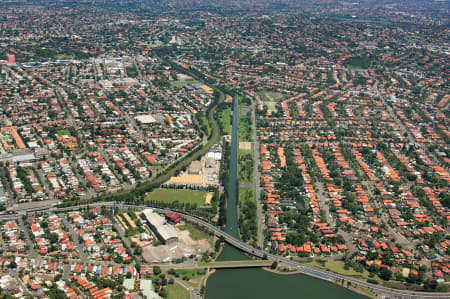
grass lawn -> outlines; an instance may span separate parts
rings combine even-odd
[[[238,138],[240,142],[245,141],[251,141],[252,139],[252,135],[253,131],[252,128],[251,117],[250,119],[245,116],[240,116],[238,122]]]
[[[189,85],[195,84],[199,83],[193,80],[190,81],[170,81],[171,86],[176,86]]]
[[[206,275],[207,271],[208,270],[202,269],[179,269],[181,270],[176,270],[176,274],[177,272],[179,274],[180,278],[186,277],[190,279],[194,279]]]
[[[162,171],[164,168],[162,165],[155,165],[151,167],[157,172],[157,173]]]
[[[376,294],[369,290],[364,288],[352,285],[352,289],[353,288],[363,293],[368,295],[369,297],[374,298]]]
[[[242,151],[244,153],[239,153],[241,150],[239,150],[238,153],[238,178],[239,182],[244,183],[251,183],[253,182],[254,166],[253,157],[251,153],[251,151]]]
[[[394,288],[402,290],[419,291],[424,291],[424,289],[423,287],[418,285],[404,284],[403,282],[395,281],[389,280],[391,281],[385,282],[382,284],[387,287]]]
[[[239,141],[251,141],[252,137],[252,115],[248,116],[248,115],[251,111],[251,106],[240,102],[238,112],[239,110],[238,119],[238,137]]]
[[[252,136],[252,129],[250,125],[242,122],[239,122],[238,131],[239,141],[250,141]]]
[[[261,90],[263,91],[258,91],[257,93],[261,98],[261,100],[269,102],[275,102],[283,100],[287,98],[289,96],[282,93],[269,91],[267,90]]]
[[[191,223],[186,222],[184,225],[181,225],[177,227],[177,228],[181,230],[185,230],[189,231],[190,235],[190,237],[194,240],[200,240],[205,239],[209,242],[212,247],[213,245],[213,236],[212,236],[206,232],[200,229]]]
[[[268,112],[275,112],[276,110],[276,104],[278,103],[271,101],[265,101],[263,102],[267,105],[268,109]]]
[[[206,116],[204,116],[200,118],[200,122],[201,126],[205,129],[207,135],[209,136],[209,133],[210,135],[212,129],[211,128],[209,124],[208,120]]]
[[[269,113],[270,112],[275,112],[277,103],[289,97],[289,95],[286,95],[278,92],[274,92],[266,90],[262,90],[257,92],[263,102],[267,105]]]
[[[198,206],[202,206],[205,204],[206,192],[202,191],[194,190],[174,189],[158,188],[153,191],[145,197],[145,200],[150,200],[160,202],[164,202],[169,203],[173,202],[188,203],[194,204]]]
[[[74,59],[74,56],[72,55],[58,54],[56,57],[57,60],[67,60]]]
[[[169,299],[188,299],[190,298],[190,294],[188,290],[184,287],[181,285],[177,283],[175,283],[173,284],[168,286],[167,288],[168,294],[166,298]]]
[[[70,132],[68,131],[70,130],[64,129],[60,129],[62,130],[58,130],[57,133],[58,136],[71,136]]]
[[[257,219],[256,210],[257,204],[254,186],[250,187],[239,186],[239,190],[238,211],[239,221],[240,225],[239,230],[242,240],[248,243],[253,245],[257,243],[258,239],[257,228]]]
[[[222,125],[224,132],[224,134],[229,135],[231,134],[231,116],[232,118],[231,108],[227,108],[227,109],[222,110],[220,116],[220,120],[219,120]]]
[[[248,201],[253,201],[256,205],[256,196],[254,190],[254,188],[244,187],[239,187],[239,200]]]
[[[180,270],[176,270],[176,272],[179,276],[179,279],[186,281],[186,283],[196,288],[200,288],[202,283],[202,282],[207,274],[208,273],[206,269],[184,269]]]
[[[324,266],[316,261],[311,262],[312,265],[338,273],[343,275],[354,276],[358,276],[363,278],[368,279],[370,278],[381,282],[382,280],[376,275],[373,277],[369,277],[369,273],[365,268],[363,273],[361,273],[356,271],[352,268],[347,269],[349,270],[344,269],[344,264],[346,264],[342,261],[330,260],[326,262],[325,266]]]

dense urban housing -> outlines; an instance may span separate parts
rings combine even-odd
[[[450,160],[449,17],[447,1],[416,0],[298,1],[277,0],[229,1],[82,1],[27,0],[0,2],[0,298],[272,298],[275,292],[287,297],[344,298],[449,298],[450,264]]]

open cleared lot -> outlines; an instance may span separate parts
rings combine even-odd
[[[180,225],[176,227],[182,231],[186,230],[189,231],[189,235],[191,239],[195,241],[200,240],[207,240],[210,244],[212,247],[213,240],[213,236],[200,229],[195,225],[191,223],[186,222],[184,225]]]
[[[177,243],[173,244],[154,246],[148,246],[143,248],[143,258],[148,262],[167,262],[184,257],[195,255],[199,255],[207,251],[212,249],[212,237],[205,233],[193,228],[188,225],[189,229],[183,230],[177,228],[181,228],[184,226],[179,226],[175,228],[179,239]]]
[[[170,203],[174,202],[187,203],[194,204],[198,206],[201,206],[205,204],[206,192],[194,190],[174,189],[158,188],[160,189],[156,189],[146,196],[145,201],[152,201]]]

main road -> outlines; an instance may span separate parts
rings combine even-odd
[[[243,242],[214,225],[210,222],[202,218],[185,212],[139,204],[120,203],[110,202],[98,202],[90,204],[60,208],[53,206],[44,206],[27,210],[21,210],[14,214],[6,215],[0,215],[0,221],[4,220],[15,219],[24,215],[37,213],[66,212],[78,209],[83,209],[96,207],[99,208],[103,207],[108,208],[116,207],[124,209],[139,210],[151,208],[160,213],[178,213],[187,221],[195,223],[202,227],[236,248],[251,255],[285,264],[298,270],[305,274],[324,280],[337,283],[349,283],[353,286],[357,286],[371,291],[381,296],[385,296],[389,298],[409,298],[413,299],[427,298],[431,299],[450,298],[450,293],[438,293],[416,292],[405,290],[399,290],[369,283],[365,280],[346,276],[329,271],[307,264],[296,262],[286,257],[268,253],[262,250],[249,245]]]

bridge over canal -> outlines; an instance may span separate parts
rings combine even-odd
[[[116,207],[124,209],[137,210],[142,210],[148,208],[153,208],[156,212],[165,213],[178,213],[187,221],[195,223],[222,239],[227,243],[248,254],[259,258],[282,263],[299,271],[304,274],[309,275],[324,280],[337,283],[349,283],[353,286],[361,287],[372,291],[380,296],[385,296],[389,298],[434,299],[450,298],[450,293],[437,293],[417,292],[406,290],[399,290],[369,283],[365,280],[358,278],[345,276],[307,264],[298,262],[286,257],[268,253],[260,249],[249,245],[224,231],[208,221],[202,218],[185,212],[139,204],[106,202],[99,202],[86,205],[82,205],[63,208],[58,208],[54,206],[47,206],[33,207],[33,209],[22,209],[10,215],[0,215],[0,220],[14,219],[23,215],[56,212],[65,212],[95,207],[100,208],[111,208]],[[242,264],[236,264],[235,267],[248,267],[252,266],[256,267],[256,265],[250,265],[242,261]],[[258,267],[268,266],[261,263]],[[222,268],[229,267],[224,265]],[[220,268],[218,264],[216,268]]]

